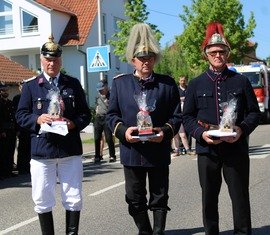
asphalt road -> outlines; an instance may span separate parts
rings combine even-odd
[[[115,163],[108,163],[108,155],[106,155],[105,160],[102,164],[98,165],[93,164],[92,160],[87,157],[84,161],[84,179],[83,184],[84,206],[81,216],[80,227],[80,235],[129,235],[136,234],[137,230],[131,218],[128,214],[124,194],[124,180],[122,167],[118,161]],[[174,235],[204,234],[202,225],[201,212],[201,194],[198,180],[196,156],[181,156],[172,159],[172,163],[170,169],[170,194],[169,205],[171,210],[168,214],[166,230],[166,234],[170,235]],[[269,169],[270,163],[270,125],[260,125],[250,137],[250,156],[251,160],[250,187],[251,206],[253,230],[253,235],[270,235],[270,173]],[[35,235],[41,234],[37,216],[33,209],[33,203],[31,197],[31,185],[29,176],[19,176],[21,177],[0,181],[0,199],[1,203],[0,226],[0,235],[4,234]],[[222,235],[232,234],[232,210],[225,183],[223,183],[222,189],[220,195],[220,227]],[[65,212],[61,204],[59,187],[56,192],[57,198],[56,206],[53,211],[56,235],[61,234],[65,234]]]

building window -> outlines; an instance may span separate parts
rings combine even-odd
[[[36,68],[35,67],[36,71],[38,71],[40,74],[41,70],[40,55],[41,54],[36,54],[35,56]]]
[[[106,29],[106,14],[103,14],[102,17],[102,29],[103,43],[106,44],[107,44],[107,40]]]
[[[25,34],[38,32],[38,18],[35,16],[29,13],[24,10],[21,11],[22,25],[22,34]]]
[[[13,33],[13,21],[12,8],[12,4],[9,2],[4,0],[0,0],[0,36],[5,36],[14,34]]]
[[[29,56],[27,55],[19,55],[17,56],[11,56],[10,58],[11,60],[16,62],[22,65],[26,68],[30,67],[29,66]]]
[[[118,72],[120,69],[120,61],[119,56],[115,56],[115,67]]]
[[[123,20],[117,17],[114,17],[114,23],[113,21],[114,25],[113,23],[114,32],[116,33],[120,31],[119,26],[118,28],[118,23],[119,21],[123,21]]]

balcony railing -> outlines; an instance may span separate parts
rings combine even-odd
[[[38,32],[38,25],[33,25],[29,26],[23,26],[22,31],[22,33],[25,33],[23,34],[28,33]]]

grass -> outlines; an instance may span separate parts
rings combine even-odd
[[[88,139],[86,139],[82,140],[82,143],[85,144],[93,144],[94,143],[94,139],[92,138]]]

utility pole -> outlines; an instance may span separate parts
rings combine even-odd
[[[98,42],[99,46],[102,46],[102,23],[101,8],[101,3],[100,1],[102,0],[97,0],[98,14]],[[103,81],[104,80],[104,76],[103,72],[100,72],[100,81]]]

